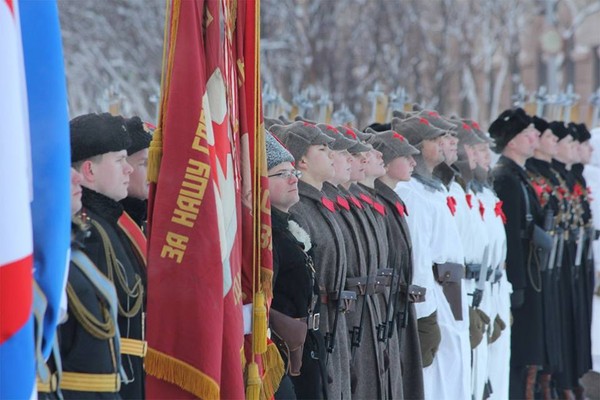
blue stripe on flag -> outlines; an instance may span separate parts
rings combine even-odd
[[[70,244],[70,146],[68,108],[62,46],[57,5],[55,1],[20,0],[19,5],[28,100],[32,158],[33,190],[32,216],[34,239],[34,264],[35,278],[48,300],[48,307],[45,314],[43,352],[46,359],[50,354],[59,316],[59,307],[67,275],[67,257]]]

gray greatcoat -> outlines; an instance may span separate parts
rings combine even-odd
[[[333,342],[334,348],[332,352],[327,355],[326,366],[328,378],[328,396],[332,399],[351,399],[350,378],[350,348],[348,340],[346,319],[343,314],[338,315],[336,324],[337,304],[336,294],[343,290],[346,277],[346,270],[347,262],[343,236],[339,226],[334,217],[335,209],[329,210],[336,205],[329,199],[320,190],[300,180],[298,186],[300,197],[300,201],[290,209],[290,213],[299,224],[303,228],[309,233],[313,247],[313,258],[318,281],[322,292],[326,292],[322,296],[320,329],[325,336],[335,333]]]
[[[388,265],[399,267],[399,272],[404,283],[411,284],[413,271],[412,247],[410,234],[405,217],[408,211],[405,205],[396,192],[380,181],[375,180],[375,189],[379,198],[386,209],[386,222],[388,234],[389,252],[389,260]],[[405,327],[400,323],[396,324],[401,342],[403,373],[403,386],[405,399],[424,399],[424,394],[421,353],[416,314],[413,303],[409,303],[407,309],[408,313]],[[401,303],[399,307],[403,308],[405,304]]]
[[[381,309],[380,311],[379,295],[362,295],[357,288],[349,286],[347,281],[346,289],[357,291],[357,302],[355,311],[346,314],[347,325],[352,357],[350,366],[352,381],[352,399],[381,398],[387,398],[387,376],[384,358],[384,348],[377,338],[377,327],[380,322]],[[348,263],[347,278],[365,277],[370,276],[369,283],[374,283],[377,267],[377,255],[374,251],[371,244],[375,240],[373,236],[366,236],[359,222],[351,210],[350,202],[345,198],[340,190],[329,183],[324,183],[323,191],[331,198],[335,200],[338,207],[338,211],[335,216],[341,228],[345,244]],[[361,327],[362,332],[359,346],[352,349],[352,330]]]

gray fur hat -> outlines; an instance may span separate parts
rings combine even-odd
[[[294,159],[291,153],[280,143],[278,139],[268,132],[266,132],[265,140],[266,144],[267,168],[269,170],[274,167],[284,162],[294,163]]]
[[[421,152],[411,145],[405,137],[396,132],[389,130],[390,131],[385,131],[372,136],[368,141],[374,149],[380,151],[383,157],[383,160],[386,165],[394,159],[400,157],[419,154]]]
[[[318,124],[317,126],[324,134],[335,140],[330,144],[331,149],[337,151],[347,150],[356,144],[355,142],[349,139],[344,135],[335,127],[333,125],[325,124]]]
[[[433,140],[444,135],[448,132],[434,126],[426,119],[422,117],[412,117],[405,120],[401,120],[397,118],[392,118],[392,130],[397,132],[405,137],[414,146],[418,146],[423,140]]]
[[[297,121],[289,125],[284,126],[280,125],[273,125],[270,129],[273,134],[278,137],[292,155],[296,161],[299,161],[306,153],[311,145],[328,145],[335,140],[319,131],[321,130],[309,122]]]

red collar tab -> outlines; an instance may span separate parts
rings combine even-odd
[[[405,204],[404,204],[399,201],[398,200],[395,204],[396,209],[399,215],[402,217],[408,216],[408,212],[406,207]]]
[[[468,205],[469,209],[472,209],[472,194],[466,194],[466,201]]]
[[[361,193],[359,197],[366,203],[372,206],[373,206],[373,199],[371,197],[364,193]]]
[[[448,196],[447,199],[447,205],[451,212],[452,216],[454,216],[456,212],[456,207],[457,203],[455,198],[452,196]]]
[[[479,210],[482,220],[484,220],[485,209],[484,205],[481,200],[478,200],[479,204]]]
[[[347,200],[341,196],[339,194],[336,199],[337,204],[342,208],[346,210],[350,210],[350,206]]]
[[[362,205],[358,199],[354,196],[350,196],[350,200],[357,208],[361,209],[363,208]]]
[[[503,201],[500,201],[500,200],[496,202],[494,211],[496,216],[500,217],[504,225],[505,223],[506,225],[507,220],[502,208],[503,204]]]
[[[384,216],[386,215],[385,205],[384,207],[384,205],[380,203],[375,201],[373,205],[373,208],[380,214]]]
[[[334,212],[335,212],[335,203],[326,197],[322,197],[321,202],[329,211]]]

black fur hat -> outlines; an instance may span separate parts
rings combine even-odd
[[[97,114],[92,113],[76,117],[70,121],[71,162],[73,163],[106,153],[125,150],[130,147],[132,140],[127,130],[123,116],[114,116],[108,113]]]

